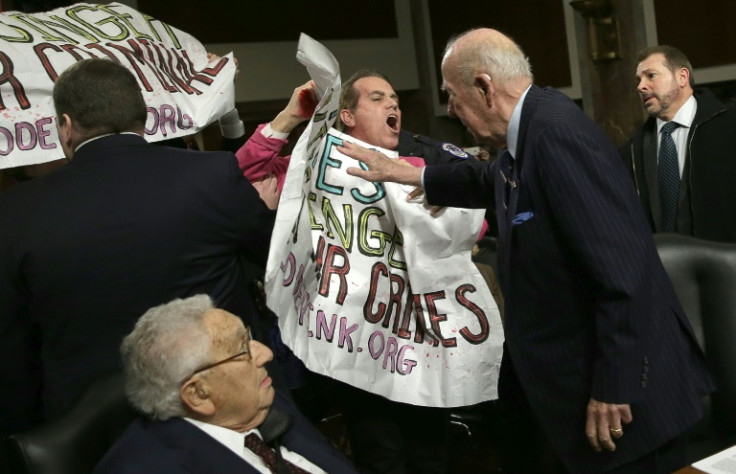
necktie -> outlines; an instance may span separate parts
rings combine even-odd
[[[508,208],[510,193],[511,189],[516,186],[516,184],[513,179],[513,171],[514,161],[509,151],[506,149],[501,152],[499,168],[504,185],[504,208]]]
[[[661,204],[662,229],[666,232],[674,232],[676,228],[677,211],[679,198],[680,182],[679,166],[676,146],[672,138],[671,133],[679,125],[673,122],[668,122],[662,127],[661,132],[662,136],[660,142],[658,172],[658,180],[660,192]]]
[[[244,443],[245,447],[249,449],[265,461],[272,473],[277,474],[280,472],[285,472],[279,470],[279,463],[286,467],[288,473],[293,474],[309,474],[308,472],[301,468],[278,456],[278,460],[276,454],[256,433],[251,433],[245,437]]]

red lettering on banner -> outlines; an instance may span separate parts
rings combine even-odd
[[[378,323],[386,312],[386,304],[379,302],[375,313],[372,310],[376,297],[379,274],[385,276],[388,274],[386,265],[379,261],[372,266],[370,284],[368,296],[363,308],[363,316],[366,321],[373,324]]]
[[[459,331],[465,340],[472,344],[479,344],[487,340],[489,333],[489,325],[487,317],[481,308],[465,297],[465,293],[470,292],[475,292],[476,288],[470,284],[465,284],[460,286],[456,289],[455,296],[459,304],[468,309],[475,315],[478,320],[480,327],[480,331],[478,334],[474,334],[466,327],[464,327]]]
[[[386,317],[383,323],[383,327],[388,327],[390,315],[394,313],[397,315],[394,324],[393,332],[400,337],[409,338],[411,334],[408,330],[409,318],[406,314],[403,319],[401,328],[397,330],[398,322],[398,316],[401,312],[401,303],[405,287],[404,279],[399,275],[391,273],[390,278],[390,293]]]
[[[205,68],[198,72],[195,70],[192,62],[188,55],[187,50],[182,50],[181,53],[188,63],[191,71],[193,72],[192,80],[196,80],[210,86],[213,80],[199,73],[201,72],[211,76],[211,77],[215,77],[229,60],[228,58],[222,57],[214,67],[210,68]]]
[[[163,72],[184,92],[190,95],[193,94],[200,95],[203,93],[190,85],[191,79],[182,73],[182,66],[183,60],[169,50],[164,49],[168,56],[168,64],[161,51],[161,46],[142,39],[138,41],[147,49],[149,60],[155,64],[159,64]],[[173,57],[175,57],[179,60],[175,69],[172,63]],[[183,78],[180,78],[175,71],[179,71]],[[154,58],[154,51],[156,55]]]
[[[321,283],[318,293],[324,297],[328,297],[331,284],[331,278],[334,274],[338,277],[339,285],[339,289],[338,294],[335,299],[336,303],[342,305],[347,295],[348,288],[346,276],[350,269],[350,264],[345,249],[340,247],[329,244],[327,250],[327,254],[325,260]],[[342,257],[343,261],[342,266],[335,263],[338,256]]]
[[[326,241],[322,235],[319,235],[316,253],[315,268],[316,273],[319,275],[322,270],[323,260],[323,255]]]
[[[105,45],[115,49],[124,55],[137,76],[140,82],[146,91],[151,92],[153,89],[148,81],[148,79],[137,64],[139,63],[146,64],[141,48],[136,43],[133,39],[128,41],[132,49],[130,50],[124,47],[110,42]],[[164,82],[161,81],[163,86],[169,90]]]
[[[7,83],[11,85],[15,97],[21,109],[28,109],[31,105],[26,95],[24,87],[18,79],[13,75],[14,67],[12,60],[4,53],[0,50],[0,66],[2,69],[0,72],[0,86]],[[0,110],[3,110],[7,108],[4,103],[0,94]]]
[[[74,57],[78,61],[85,59],[94,58],[99,57],[96,55],[89,51],[84,50],[77,46],[69,44],[64,44],[66,45],[61,45],[61,48]],[[77,50],[89,56],[89,58],[84,58],[78,53],[74,50]]]
[[[441,340],[443,347],[455,347],[457,343],[455,338],[443,338],[440,328],[440,322],[447,320],[447,315],[443,313],[438,313],[435,303],[436,300],[445,299],[445,292],[443,291],[434,292],[425,294],[425,300],[429,314],[429,318],[434,334]]]
[[[403,339],[408,339],[412,336],[409,330],[409,325],[411,321],[412,309],[416,307],[417,313],[417,320],[423,319],[423,311],[420,302],[419,296],[412,293],[410,286],[407,288],[406,301],[402,319],[401,317],[401,324],[399,327],[399,319],[400,309],[397,309],[393,329],[394,334]]]
[[[89,49],[93,49],[99,51],[117,63],[120,64],[120,62],[116,56],[110,51],[103,46],[95,43],[91,43],[84,46]]]
[[[415,295],[413,301],[414,305],[417,309],[416,328],[414,338],[414,342],[419,343],[423,343],[426,335],[429,340],[429,344],[434,347],[439,345],[438,339],[433,336],[432,333],[428,332],[424,319],[423,314],[419,300],[419,295]]]

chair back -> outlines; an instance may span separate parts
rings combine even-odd
[[[736,244],[715,242],[677,234],[654,234],[657,250],[695,333],[697,339],[706,356],[711,373],[718,389],[706,400],[706,416],[690,431],[691,459],[698,459],[736,443]]]
[[[7,437],[2,441],[2,452],[7,469],[2,472],[37,474],[72,474],[89,473],[135,417],[135,412],[125,398],[123,374],[119,373],[105,375],[94,382],[74,405],[71,411],[58,419],[25,432]]]

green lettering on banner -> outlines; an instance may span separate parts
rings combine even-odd
[[[156,30],[151,22],[155,21],[161,24],[173,42],[176,49],[180,49],[181,45],[178,39],[169,25],[148,15],[143,15],[144,20],[148,23],[152,33],[155,35],[157,40],[162,41]]]
[[[113,41],[120,41],[128,37],[130,34],[128,30],[113,17],[107,17],[95,23],[98,25],[112,24],[120,30],[117,35],[109,34],[86,21],[80,17],[78,13],[86,10],[93,11],[97,11],[99,8],[89,5],[79,5],[66,10],[66,14],[71,18],[92,32],[98,37]]]
[[[10,25],[4,22],[0,21],[0,25],[1,24],[16,31],[22,35],[18,37],[0,35],[0,39],[5,41],[19,43],[30,43],[34,41],[33,37],[30,33],[23,29],[19,27],[14,25]]]
[[[106,12],[116,17],[125,23],[129,31],[133,32],[135,37],[139,39],[144,39],[148,40],[153,41],[153,37],[143,33],[139,32],[129,20],[132,19],[132,15],[128,13],[122,13],[115,11],[111,5],[98,5],[99,10]]]
[[[28,16],[20,14],[14,14],[9,16],[19,21],[38,32],[42,35],[42,39],[46,41],[63,42],[61,41],[75,44],[79,43],[77,41],[61,33],[57,32],[52,33],[43,29],[40,27],[26,20],[26,18],[34,19],[38,23],[44,24],[41,21],[33,17]]]
[[[28,16],[29,19],[40,25],[46,26],[56,33],[68,39],[67,43],[78,44],[79,42],[70,37],[66,36],[55,28],[61,28],[84,38],[86,41],[99,42],[99,39],[92,35],[88,32],[73,24],[67,20],[55,15],[49,16],[58,22],[54,22],[49,20],[45,20],[32,16]]]
[[[379,257],[383,255],[387,241],[391,241],[391,235],[385,232],[378,230],[370,230],[370,237],[373,239],[378,239],[378,247],[371,247],[368,240],[369,232],[369,227],[368,223],[371,216],[377,216],[378,219],[386,214],[382,209],[374,207],[369,207],[362,210],[359,215],[358,243],[360,252],[365,255]]]
[[[353,228],[353,221],[352,206],[348,204],[343,204],[343,215],[345,223],[343,228],[328,197],[323,197],[322,206],[322,212],[325,219],[326,229],[326,234],[330,239],[335,239],[332,227],[334,226],[340,238],[343,248],[349,252],[352,252]]]

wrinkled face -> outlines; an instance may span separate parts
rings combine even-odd
[[[687,79],[680,70],[673,73],[667,66],[664,54],[658,53],[650,56],[639,64],[636,71],[636,77],[638,85],[638,91],[647,112],[650,116],[659,118],[668,121],[672,119],[681,105],[687,98],[683,90]]]
[[[480,88],[466,85],[462,81],[456,69],[452,65],[452,59],[447,57],[442,66],[443,88],[448,96],[448,115],[459,119],[478,143],[492,145],[495,149],[505,146],[506,127],[494,117],[493,110],[488,107],[485,96]]]
[[[272,359],[273,354],[265,345],[250,339],[250,334],[239,318],[225,311],[217,309],[209,311],[204,317],[211,339],[210,357],[213,363],[224,360],[247,349],[248,353],[214,367],[202,373],[212,388],[212,399],[217,409],[216,418],[211,421],[215,424],[242,432],[258,427],[267,415],[274,398],[274,390],[264,365]]]
[[[346,126],[345,131],[350,135],[369,144],[392,150],[398,146],[399,134],[401,126],[401,114],[398,96],[391,86],[386,80],[376,77],[365,77],[356,81],[353,86],[360,95],[354,111],[341,110],[341,117]]]

